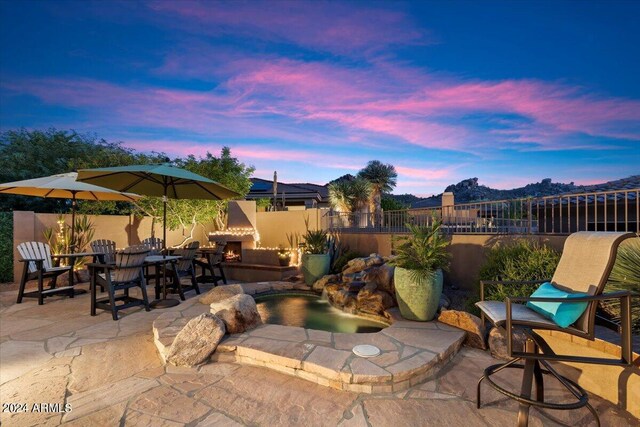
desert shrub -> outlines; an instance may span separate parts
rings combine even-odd
[[[479,275],[479,280],[514,281],[527,281],[551,279],[560,258],[559,252],[545,245],[539,245],[526,240],[518,240],[513,243],[497,246],[490,251],[487,260],[480,270]],[[540,285],[492,285],[485,287],[485,300],[492,300],[503,301],[509,296],[528,296]]]
[[[11,282],[13,279],[13,212],[0,212],[0,283],[5,282]]]
[[[618,250],[615,263],[609,277],[605,288],[605,292],[623,291],[627,290],[640,293],[640,238],[632,238],[622,242]],[[615,321],[618,321],[620,317],[620,304],[616,301],[606,301],[601,304],[602,309]],[[640,301],[637,297],[632,300],[632,322],[634,333],[640,333]]]

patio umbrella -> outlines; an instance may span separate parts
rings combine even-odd
[[[0,194],[8,194],[32,196],[37,196],[47,198],[63,198],[72,200],[72,215],[71,242],[74,242],[75,232],[75,226],[76,200],[115,201],[133,201],[141,197],[135,194],[124,193],[82,182],[76,181],[77,173],[72,172],[70,173],[58,174],[44,177],[0,184]],[[70,249],[73,254],[75,248],[73,246]]]
[[[239,194],[216,182],[187,170],[166,163],[160,164],[135,165],[82,170],[78,171],[78,180],[84,182],[102,186],[118,191],[134,192],[138,194],[163,198],[163,249],[166,249],[166,205],[168,198],[177,199],[192,199],[219,200],[240,197]]]

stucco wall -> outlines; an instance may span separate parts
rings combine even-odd
[[[321,223],[321,217],[323,210],[317,209],[309,209],[302,211],[292,211],[256,212],[257,229],[260,236],[260,246],[265,247],[277,248],[279,245],[288,246],[287,234],[298,233],[302,236],[306,233],[305,218],[308,218],[310,230],[314,230],[319,228]]]

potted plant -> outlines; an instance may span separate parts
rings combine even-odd
[[[330,256],[327,252],[327,232],[323,230],[307,230],[306,234],[303,238],[305,242],[304,253],[302,256],[302,267],[305,283],[310,286],[316,281],[329,273],[330,267]]]
[[[435,220],[430,226],[418,226],[407,224],[411,235],[407,237],[396,238],[401,242],[395,249],[396,257],[389,263],[396,266],[394,273],[394,282],[399,308],[403,317],[410,320],[423,321],[430,321],[435,317],[442,292],[443,280],[442,270],[448,269],[450,255],[447,251],[448,241],[441,233],[441,223]]]
[[[291,253],[289,249],[286,249],[281,245],[278,250],[278,255],[279,265],[285,267],[289,266],[290,265],[291,257]]]

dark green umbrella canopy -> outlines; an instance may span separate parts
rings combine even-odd
[[[184,169],[178,168],[166,163],[162,164],[132,165],[128,166],[78,170],[78,180],[118,191],[132,192],[143,195],[160,197],[164,196],[174,199],[194,199],[219,200],[240,197],[238,193],[212,180]]]
[[[137,165],[79,170],[77,180],[120,191],[134,192],[138,194],[150,196],[163,197],[163,245],[166,250],[166,206],[167,198],[178,199],[191,199],[220,200],[241,197],[238,193],[216,182],[187,170],[166,163],[162,164]]]

